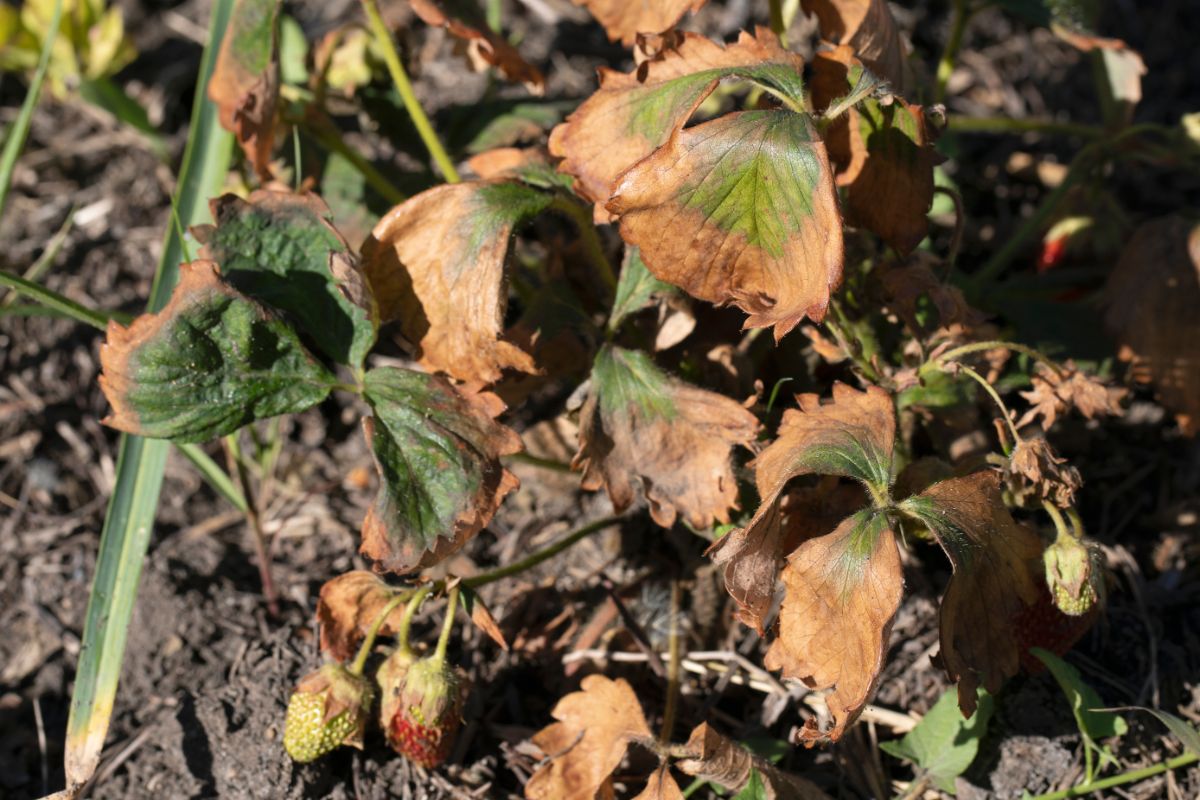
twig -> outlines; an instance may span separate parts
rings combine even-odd
[[[663,745],[669,744],[672,738],[680,691],[681,638],[678,619],[681,601],[681,588],[678,580],[673,580],[671,587],[671,600],[668,669],[667,673],[668,681],[662,724],[659,740]]]

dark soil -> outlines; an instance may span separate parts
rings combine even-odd
[[[537,761],[527,737],[550,721],[551,706],[593,667],[634,682],[653,725],[662,713],[663,682],[643,662],[596,663],[567,654],[581,647],[639,652],[618,620],[602,636],[578,643],[608,602],[600,579],[612,581],[658,646],[672,576],[687,579],[688,649],[738,651],[760,664],[763,644],[731,620],[726,598],[702,554],[708,542],[680,528],[665,534],[639,515],[517,579],[496,584],[483,593],[514,647],[504,653],[474,629],[464,629],[452,656],[467,669],[475,687],[450,765],[420,774],[373,733],[362,752],[343,749],[311,766],[294,766],[281,749],[283,715],[291,685],[320,662],[313,612],[321,583],[363,563],[355,552],[369,494],[353,471],[369,464],[354,410],[331,402],[282,425],[285,444],[265,513],[283,612],[266,613],[246,523],[173,453],[146,562],[106,754],[89,796],[100,798],[516,798]],[[114,469],[117,436],[99,423],[107,408],[97,385],[99,332],[63,319],[4,315],[0,325],[0,798],[33,798],[62,787],[62,743],[89,586]],[[1200,721],[1200,444],[1180,437],[1169,414],[1143,393],[1117,422],[1066,425],[1055,441],[1087,479],[1081,507],[1089,532],[1103,544],[1114,579],[1107,613],[1070,658],[1108,705],[1152,705]],[[74,208],[75,221],[44,283],[89,306],[135,312],[146,302],[167,225],[173,174],[131,132],[75,102],[41,104],[0,231],[0,268],[22,272],[37,258]],[[978,115],[1055,116],[1079,122],[1098,122],[1087,61],[1052,36],[992,9],[975,17],[951,89],[950,110]],[[1068,787],[1082,776],[1083,754],[1070,710],[1052,678],[1045,674],[1018,677],[997,697],[997,711],[979,758],[960,784],[960,796],[1007,798]],[[118,77],[169,136],[176,161],[182,148],[209,3],[197,0],[178,5],[121,3],[141,57]],[[1017,151],[1065,163],[1080,144],[1069,139],[1011,135],[957,137],[946,170],[963,192],[969,216],[962,262],[980,261],[1027,216],[1045,188],[1015,180],[1005,169]],[[1122,37],[1143,53],[1150,72],[1138,120],[1169,123],[1200,106],[1200,49],[1187,39],[1200,29],[1200,5],[1173,0],[1154,4],[1112,2],[1102,30]],[[604,496],[579,492],[577,477],[516,463],[523,487],[451,568],[456,575],[511,561],[609,509]],[[949,573],[940,551],[918,543],[905,569],[908,594],[895,625],[889,662],[873,703],[891,711],[924,713],[948,686],[929,658],[937,649],[936,604]],[[577,100],[591,91],[595,66],[624,64],[626,56],[566,0],[504,5],[523,53],[548,72],[548,96]],[[799,723],[804,691],[767,694],[711,674],[688,674],[676,735],[706,718],[732,736],[784,738]],[[782,763],[841,798],[887,795],[912,772],[871,745],[894,731],[878,717],[828,749],[794,749]],[[481,99],[489,81],[467,74],[449,41],[412,33],[405,43],[422,48],[418,90],[441,120]],[[895,12],[930,75],[948,32],[943,3],[906,3]],[[1152,719],[1129,715],[1130,733],[1108,744],[1125,769],[1152,764],[1180,751]],[[766,2],[711,2],[688,26],[719,37],[767,19]],[[1193,767],[1095,796],[1105,798],[1200,797],[1200,769]],[[1170,211],[1184,200],[1151,176],[1114,178],[1140,217]],[[318,34],[356,13],[357,3],[304,3],[293,11],[310,33]],[[509,421],[520,430],[560,411],[570,389],[549,387]],[[7,76],[0,85],[0,117],[7,126],[23,98],[24,82]],[[568,461],[574,446],[545,437],[535,454]],[[417,634],[427,639],[436,617],[419,620]]]

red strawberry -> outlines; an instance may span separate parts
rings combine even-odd
[[[285,750],[295,761],[303,763],[312,761],[342,745],[348,745],[361,749],[363,734],[374,694],[370,682],[339,664],[331,663],[300,679],[289,701],[285,725],[284,742]]]
[[[1040,660],[1029,652],[1030,648],[1040,647],[1060,656],[1064,655],[1082,638],[1099,616],[1100,605],[1096,604],[1079,616],[1072,616],[1064,613],[1057,607],[1048,587],[1039,580],[1039,594],[1034,604],[1026,607],[1013,619],[1021,665],[1030,674],[1038,674],[1046,668]]]
[[[379,679],[383,692],[381,722],[389,743],[396,751],[423,767],[432,768],[444,762],[448,756],[461,721],[462,710],[469,688],[465,673],[440,659],[427,658],[411,663],[398,662],[389,668],[386,663],[380,670]]]

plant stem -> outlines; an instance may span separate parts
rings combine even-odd
[[[601,242],[588,207],[571,198],[561,194],[556,196],[546,210],[555,211],[570,219],[578,231],[585,254],[592,263],[599,277],[612,296],[616,292],[617,279]]]
[[[966,26],[973,12],[968,10],[966,0],[953,0],[953,15],[950,34],[937,68],[934,98],[934,103],[942,103],[945,97],[948,81],[953,72],[961,46]]]
[[[525,571],[545,561],[566,550],[591,534],[618,523],[623,516],[616,515],[602,518],[586,525],[569,534],[557,542],[531,554],[518,562],[464,579],[462,583],[469,588],[475,589]]]
[[[1064,518],[1058,507],[1046,500],[1042,500],[1042,505],[1043,509],[1051,518],[1054,524],[1057,536],[1070,538],[1072,534],[1070,530],[1067,526]]]
[[[400,190],[355,149],[348,145],[332,120],[322,114],[318,115],[310,109],[300,124],[324,148],[343,157],[381,197],[394,204],[398,204],[407,199],[407,195]]]
[[[398,649],[402,652],[411,655],[412,651],[409,642],[409,633],[412,619],[423,601],[433,589],[433,585],[426,585],[417,589],[408,600],[397,635]]]
[[[928,366],[931,370],[940,369],[940,365],[959,359],[963,356],[978,352],[1003,348],[1026,355],[1051,369],[1058,375],[1063,375],[1063,368],[1054,361],[1034,348],[1018,343],[1012,343],[1000,340],[988,340],[964,345],[948,350],[932,362],[928,362],[920,368],[923,373]]]
[[[677,578],[671,585],[671,601],[669,643],[669,659],[667,671],[668,680],[665,704],[659,742],[664,746],[669,745],[672,738],[677,712],[681,682],[682,639],[679,628],[679,618],[682,589]]]
[[[941,193],[950,198],[955,208],[955,224],[946,259],[947,275],[953,272],[961,248],[965,227],[965,212],[962,198],[959,192],[947,186],[935,186],[934,193]]]
[[[780,44],[785,47],[787,46],[786,35],[786,23],[784,19],[782,0],[770,0],[769,5],[769,26],[772,32],[776,34],[780,40]]]
[[[440,665],[444,663],[449,639],[453,630],[461,584],[456,584],[450,589],[442,628],[433,658],[436,663]]]
[[[42,305],[63,313],[75,321],[89,325],[102,331],[106,331],[109,318],[117,318],[117,315],[89,309],[51,290],[47,289],[32,281],[4,271],[0,271],[0,286],[6,286],[15,291],[25,295]]]
[[[278,597],[271,570],[270,553],[270,540],[263,528],[257,500],[241,451],[237,432],[224,437],[230,472],[237,475],[242,495],[245,500],[245,515],[254,539],[255,554],[258,565],[262,590],[269,614],[274,618],[279,615]]]
[[[391,35],[379,12],[376,0],[361,0],[372,36],[383,53],[384,59],[397,90],[420,136],[431,156],[442,172],[446,182],[455,183],[460,182],[460,176],[439,139],[415,94]]]
[[[380,630],[393,610],[408,598],[404,593],[400,593],[388,601],[367,632],[354,660],[348,669],[352,674],[361,676],[367,660],[374,646],[375,641]]]
[[[1187,766],[1200,760],[1200,754],[1187,753],[1144,768],[1123,773],[1089,783],[1082,784],[1063,790],[1031,797],[1029,800],[1064,800],[1070,798],[1083,796],[1100,790],[1138,781],[1181,767]]]
[[[994,133],[998,134],[1011,133],[1036,133],[1069,135],[1092,139],[1099,138],[1105,134],[1103,128],[1093,125],[1032,118],[1020,119],[1001,117],[974,117],[955,114],[948,116],[947,130],[956,133]]]
[[[873,365],[862,355],[860,350],[855,348],[844,329],[849,327],[849,322],[836,300],[831,298],[829,307],[836,319],[826,318],[824,323],[834,335],[843,350],[859,369],[867,379],[878,384],[882,378]]]
[[[523,451],[505,457],[509,460],[534,466],[544,469],[564,473],[570,473],[572,470],[570,464],[546,458],[538,457]]]
[[[1022,440],[1017,430],[1011,414],[1003,400],[994,387],[979,373],[965,365],[958,363],[957,368],[982,386],[1000,410],[1013,438],[1014,445]],[[1006,451],[1006,455],[1011,454]]]

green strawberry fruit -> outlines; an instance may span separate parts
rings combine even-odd
[[[342,745],[348,745],[361,749],[363,734],[374,694],[371,684],[365,679],[352,673],[340,664],[330,663],[301,679],[289,701],[285,725],[284,746],[290,757],[301,763],[311,762]]]

